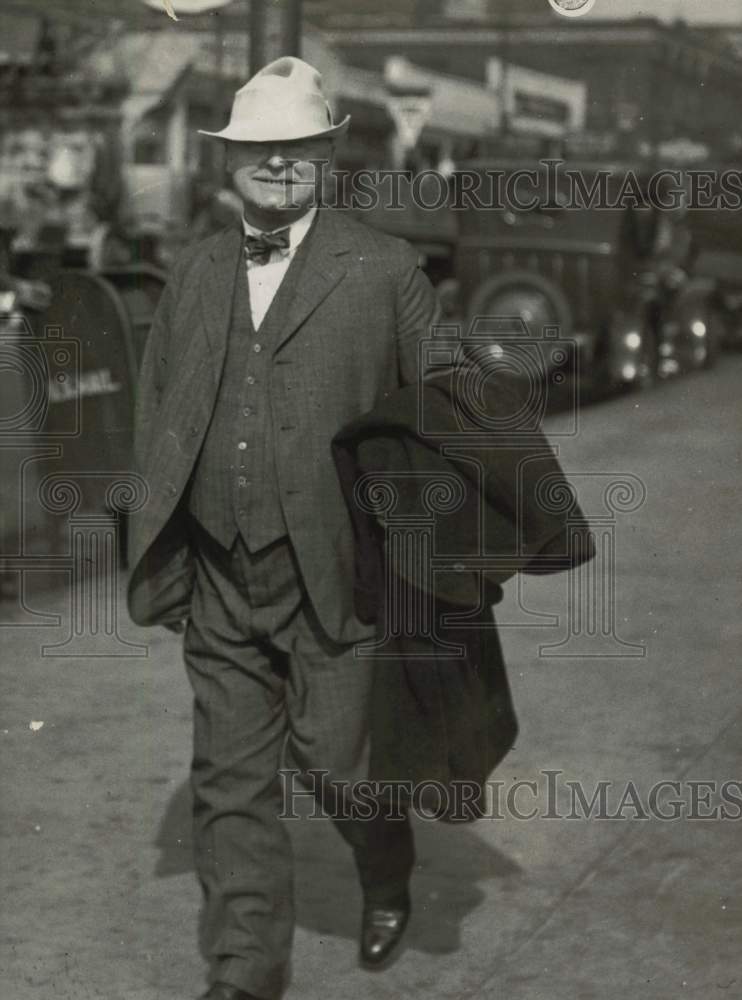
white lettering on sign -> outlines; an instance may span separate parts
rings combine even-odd
[[[51,403],[59,403],[88,396],[111,394],[121,391],[121,384],[113,381],[110,369],[103,369],[85,372],[78,377],[72,376],[65,376],[63,381],[49,381],[49,399]]]

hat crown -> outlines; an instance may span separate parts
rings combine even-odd
[[[318,70],[297,57],[285,56],[279,58],[268,64],[260,70],[238,90],[237,94],[252,90],[268,88],[290,88],[296,92],[301,91],[309,93],[313,92],[321,95],[322,77]]]

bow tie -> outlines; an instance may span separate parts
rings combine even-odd
[[[271,253],[274,249],[288,250],[290,246],[289,233],[289,227],[285,228],[273,233],[262,233],[258,235],[246,234],[244,245],[247,259],[261,265],[269,261]]]

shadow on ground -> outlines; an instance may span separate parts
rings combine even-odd
[[[413,885],[413,904],[415,915],[408,937],[408,946],[430,954],[454,952],[460,947],[461,926],[465,918],[483,902],[485,893],[478,883],[492,880],[511,881],[521,870],[507,856],[488,845],[471,828],[417,820],[415,826],[417,865]],[[296,917],[298,926],[319,934],[354,939],[357,935],[361,898],[351,855],[328,819],[309,820],[305,817],[292,823],[290,828],[295,860],[296,892]],[[165,878],[193,871],[191,828],[191,795],[188,783],[184,782],[173,795],[160,825],[156,841],[159,853],[155,876]]]

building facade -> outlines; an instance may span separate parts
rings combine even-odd
[[[442,74],[453,74],[497,86],[493,76],[493,60],[550,77],[580,81],[588,89],[583,134],[575,137],[574,149],[611,155],[661,158],[661,149],[682,143],[706,149],[709,160],[724,161],[737,158],[742,142],[739,106],[742,95],[742,60],[721,33],[691,29],[682,23],[666,24],[649,17],[619,22],[560,18],[544,2],[498,5],[496,14],[486,5],[469,6],[470,20],[430,20],[424,24],[357,29],[339,28],[329,19],[326,30],[329,43],[349,62],[370,69],[382,67],[390,53],[402,53],[416,64]],[[536,117],[559,113],[545,103]]]

